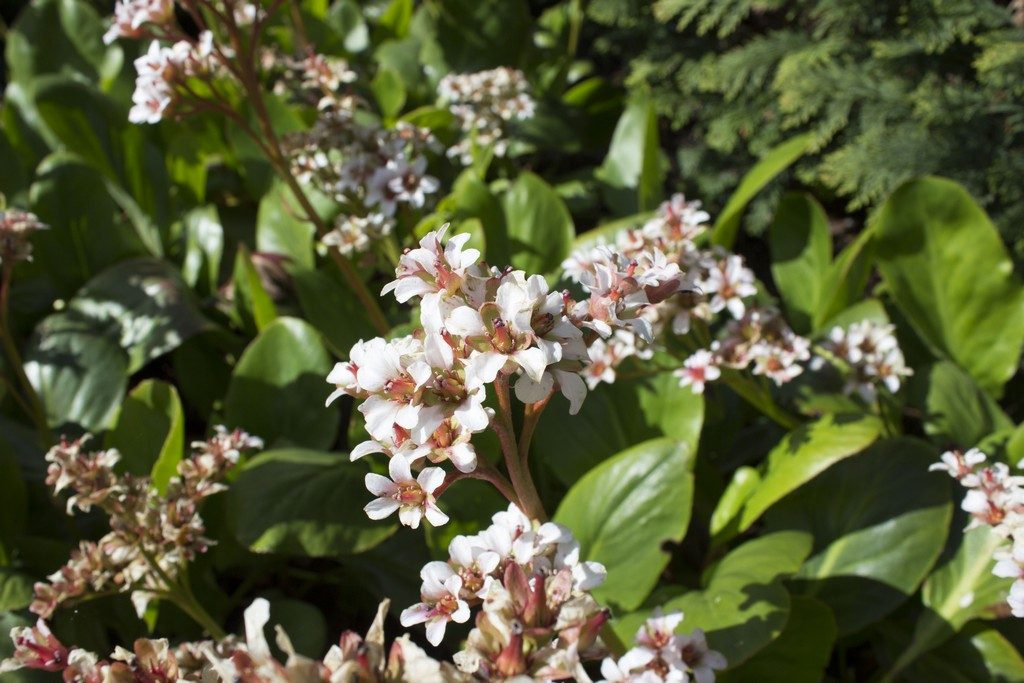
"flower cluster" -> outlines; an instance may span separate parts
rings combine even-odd
[[[299,59],[283,54],[274,47],[266,47],[261,51],[260,64],[264,74],[272,78],[274,93],[315,107],[319,110],[327,111],[348,106],[349,98],[342,90],[346,86],[358,80],[358,75],[344,58],[311,52]]]
[[[48,582],[36,584],[31,611],[47,618],[62,604],[91,592],[114,590],[132,593],[132,599],[141,615],[155,591],[164,590],[161,576],[176,577],[186,562],[207,549],[212,542],[204,536],[205,528],[197,509],[202,500],[224,489],[220,481],[238,461],[242,450],[262,447],[262,441],[239,430],[229,432],[218,426],[215,435],[206,441],[194,442],[192,455],[178,464],[177,475],[168,482],[165,493],[158,492],[149,477],[115,473],[114,468],[121,458],[116,450],[89,452],[84,448],[85,439],[61,442],[47,453],[48,469],[46,482],[57,493],[67,490],[72,492],[67,502],[68,514],[75,509],[88,513],[95,505],[109,515],[111,530],[97,542],[82,541],[67,563],[48,578]]]
[[[172,649],[166,639],[137,639],[131,651],[119,647],[105,660],[84,649],[63,646],[41,618],[34,627],[17,627],[10,631],[15,650],[12,657],[0,663],[0,674],[26,668],[61,673],[66,683],[175,683],[182,681],[237,683],[306,683],[312,681],[365,681],[385,683],[468,683],[469,677],[460,673],[449,663],[438,662],[428,656],[405,635],[395,640],[385,657],[383,624],[388,605],[387,601],[381,604],[374,622],[365,638],[353,632],[345,632],[320,661],[297,654],[288,636],[281,628],[277,627],[277,646],[288,656],[284,664],[275,659],[264,634],[264,628],[270,619],[270,604],[260,597],[244,613],[245,641],[230,636],[222,641],[185,642]]]
[[[714,683],[716,670],[725,669],[727,662],[723,655],[708,648],[704,632],[698,628],[688,636],[674,634],[684,617],[680,611],[664,614],[657,609],[654,616],[648,619],[638,630],[635,637],[635,647],[616,659],[609,657],[602,662],[601,673],[606,683],[654,683],[673,682],[684,683],[692,678],[697,683]]]
[[[215,67],[213,55],[213,34],[204,30],[197,40],[184,39],[167,46],[156,40],[152,41],[147,52],[134,61],[137,73],[132,107],[128,117],[131,123],[156,124],[168,115],[179,97],[179,86],[188,78],[213,71]]]
[[[439,150],[438,143],[429,131],[401,122],[391,129],[357,119],[354,100],[344,104],[321,111],[314,126],[308,131],[291,135],[286,140],[292,171],[300,180],[330,197],[343,207],[342,213],[336,220],[333,229],[322,241],[348,255],[366,251],[370,244],[393,231],[396,215],[403,209],[420,210],[427,206],[429,197],[438,191],[441,183],[426,172],[427,163],[426,152]]]
[[[456,118],[465,137],[447,151],[449,157],[458,159],[464,165],[472,164],[474,147],[490,147],[495,155],[501,157],[506,154],[508,142],[505,138],[505,127],[508,122],[525,120],[534,117],[535,104],[529,93],[528,84],[522,72],[508,67],[501,67],[491,70],[462,74],[449,74],[442,78],[438,86],[438,95]]]
[[[620,231],[614,238],[615,249],[627,259],[654,250],[667,255],[670,263],[678,265],[688,277],[678,296],[667,298],[659,306],[647,308],[643,317],[647,327],[643,336],[618,335],[614,342],[596,349],[587,379],[591,386],[615,380],[617,366],[628,357],[649,358],[654,349],[644,343],[668,329],[679,336],[689,333],[697,320],[705,326],[713,323],[720,314],[729,315],[721,337],[693,353],[676,372],[682,384],[697,393],[703,392],[706,383],[719,378],[721,366],[742,369],[753,365],[752,373],[767,376],[779,384],[789,381],[802,372],[801,362],[809,359],[809,342],[792,331],[774,308],[752,304],[751,299],[759,292],[753,272],[746,268],[742,258],[720,247],[700,249],[694,240],[707,230],[708,215],[697,201],[687,201],[683,195],[677,194],[661,205],[655,216],[639,227]],[[582,283],[593,268],[605,262],[609,245],[599,244],[573,252],[563,264],[564,273],[575,282]]]
[[[897,393],[904,377],[910,376],[913,372],[906,365],[895,335],[895,327],[890,324],[879,324],[869,320],[865,320],[844,328],[837,326],[830,331],[828,338],[822,345],[848,372],[845,393],[859,395],[864,401],[872,402],[876,399],[878,386],[882,385],[891,393]]]
[[[997,462],[985,466],[986,455],[975,447],[964,453],[953,451],[943,453],[940,461],[932,465],[929,470],[944,470],[968,489],[961,507],[973,517],[968,528],[986,524],[1007,541],[993,554],[997,561],[992,571],[996,576],[1014,579],[1007,600],[1014,616],[1024,617],[1024,476],[1011,475],[1008,465]],[[1024,460],[1018,466],[1024,466]]]
[[[326,380],[337,387],[327,400],[328,404],[343,394],[364,400],[359,407],[372,440],[351,450],[352,460],[374,452],[390,457],[390,478],[368,474],[366,487],[379,498],[366,508],[374,519],[398,511],[402,522],[415,527],[424,516],[433,525],[448,519],[436,508],[435,496],[444,479],[441,468],[425,467],[414,479],[412,468],[425,459],[437,465],[449,460],[461,474],[477,469],[477,457],[470,437],[492,425],[492,412],[484,406],[487,385],[496,384],[501,401],[514,374],[516,397],[525,404],[542,403],[557,388],[569,399],[571,412],[577,412],[588,390],[580,374],[590,362],[587,344],[626,328],[646,339],[651,328],[643,316],[645,309],[673,294],[682,286],[683,274],[658,251],[645,252],[630,260],[608,249],[602,262],[580,277],[590,297],[576,302],[565,292],[550,292],[545,278],[510,269],[501,270],[479,263],[479,251],[465,247],[470,235],[458,234],[442,244],[444,230],[427,234],[417,247],[402,254],[395,278],[382,292],[393,292],[400,303],[419,298],[422,329],[412,336],[361,341],[351,349],[348,362],[338,363]]]
[[[174,0],[118,0],[114,8],[114,21],[103,37],[104,43],[109,44],[120,38],[141,38],[144,34],[144,28],[149,24],[160,26],[165,24],[173,18],[174,12]]]
[[[557,622],[560,608],[571,599],[584,599],[585,593],[603,583],[606,571],[600,563],[580,561],[580,546],[567,527],[549,522],[542,524],[532,521],[513,503],[507,509],[494,514],[491,526],[472,536],[457,536],[449,543],[449,561],[431,562],[422,568],[421,602],[403,611],[401,618],[403,626],[425,623],[428,641],[436,645],[442,641],[447,622],[463,623],[469,620],[472,606],[482,606],[483,611],[477,620],[477,626],[489,631],[483,641],[470,635],[470,649],[489,643],[485,649],[462,654],[457,660],[462,668],[474,672],[508,647],[515,620],[527,631],[526,638],[551,637],[550,633],[539,634],[531,630],[550,627]],[[587,619],[593,618],[598,628],[608,616],[598,617],[596,605],[588,596],[585,601]],[[519,641],[517,647],[532,651],[543,650]],[[501,647],[494,648],[494,637],[502,637]],[[502,674],[508,676],[524,672],[520,671]],[[574,608],[584,607],[579,601]]]
[[[0,264],[11,264],[31,260],[32,252],[32,246],[30,239],[33,233],[49,228],[32,213],[14,209],[0,210]]]

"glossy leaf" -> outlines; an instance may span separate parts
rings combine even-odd
[[[177,473],[177,466],[183,457],[185,448],[184,417],[182,406],[175,387],[159,380],[145,380],[130,392],[121,408],[116,425],[106,438],[106,448],[117,448],[122,456],[121,465],[128,471],[138,475],[151,475],[154,485],[163,492],[171,477]]]
[[[396,525],[369,520],[362,508],[371,498],[361,493],[366,469],[359,464],[349,462],[347,456],[301,449],[270,450],[249,462],[231,487],[229,496],[239,542],[260,553],[278,553],[316,557],[337,557],[370,549],[394,532]]]
[[[792,596],[789,617],[779,637],[744,663],[724,673],[719,680],[725,683],[736,683],[747,681],[759,683],[769,680],[784,680],[788,683],[817,683],[823,679],[837,634],[835,619],[826,605],[811,598]]]
[[[792,138],[772,149],[747,172],[719,215],[715,223],[711,239],[713,243],[731,249],[738,234],[744,210],[748,204],[760,190],[807,152],[812,141],[811,135],[805,133]]]
[[[181,270],[183,279],[191,286],[206,294],[212,294],[217,292],[220,276],[220,270],[224,244],[224,230],[215,206],[205,206],[194,209],[186,214],[183,219],[183,226],[186,242],[184,259]]]
[[[287,257],[289,264],[306,269],[311,269],[315,265],[314,246],[315,228],[304,216],[300,207],[289,189],[282,182],[275,182],[269,191],[260,202],[257,218],[256,231],[256,251],[272,254],[277,254]],[[336,210],[336,206],[329,199],[318,193],[307,192],[320,218],[327,218]]]
[[[376,336],[376,331],[367,318],[365,311],[340,278],[332,264],[319,270],[297,271],[291,276],[298,299],[306,320],[321,332],[325,341],[335,356],[346,357],[354,342]]]
[[[820,300],[814,320],[814,329],[819,331],[827,329],[836,323],[832,322],[846,312],[864,301],[864,291],[870,276],[874,271],[876,247],[872,227],[868,226],[848,245],[838,254],[828,268],[823,280]]]
[[[724,557],[711,571],[701,590],[692,591],[668,601],[663,608],[667,611],[680,610],[685,616],[680,631],[698,627],[706,630],[709,646],[725,655],[730,667],[737,667],[781,635],[789,617],[791,600],[781,580],[796,572],[812,548],[809,534],[798,532],[781,532],[767,535],[744,543]],[[630,643],[637,627],[650,615],[647,610],[615,620],[615,631],[620,638]]]
[[[819,203],[810,195],[803,193],[794,193],[783,196],[768,232],[772,261],[771,270],[773,279],[785,305],[788,320],[795,331],[804,334],[810,332],[822,298],[824,282],[832,261],[832,243],[827,216]]]
[[[406,94],[405,87],[400,75],[395,70],[388,68],[383,68],[378,71],[370,85],[381,113],[385,119],[394,119],[401,112],[406,100]]]
[[[942,448],[955,444],[965,449],[977,445],[987,435],[1000,430],[1011,429],[1014,425],[996,402],[974,382],[970,376],[950,361],[940,361],[929,368],[927,378],[927,393],[925,399],[925,430]]]
[[[532,173],[523,172],[502,199],[511,245],[511,264],[530,273],[548,273],[558,268],[571,249],[575,234],[572,218],[563,201],[545,181]]]
[[[954,182],[937,178],[926,178],[909,182],[897,189],[879,212],[875,229],[880,271],[894,299],[924,341],[968,371],[983,389],[998,394],[1006,381],[1016,372],[1024,342],[1024,288],[1013,272],[1012,263],[991,221],[965,190]]]
[[[321,343],[319,333],[307,323],[294,318],[279,318],[266,327],[246,349],[235,367],[225,400],[224,409],[225,419],[229,427],[241,427],[264,440],[268,447],[295,445],[317,448],[327,448],[333,443],[338,427],[338,410],[325,407],[324,400],[329,392],[325,379],[331,368],[331,360]]]
[[[252,255],[244,244],[239,244],[236,254],[232,279],[236,313],[243,326],[252,331],[264,331],[278,316],[277,309],[272,299],[266,290],[254,264]]]
[[[743,466],[739,468],[734,472],[731,480],[722,494],[710,520],[710,532],[713,536],[717,536],[729,526],[735,526],[742,511],[748,500],[758,489],[761,483],[761,476],[755,468]]]
[[[936,459],[933,449],[922,441],[904,437],[879,442],[860,455],[839,462],[774,507],[768,518],[769,529],[803,529],[814,536],[814,552],[798,573],[805,594],[825,602],[833,609],[841,636],[849,634],[885,616],[914,593],[935,562],[943,548],[951,514],[951,505],[948,482],[927,468]]]
[[[604,183],[606,199],[617,216],[655,209],[662,198],[665,173],[658,133],[657,116],[649,96],[637,93],[628,103],[615,129],[608,152],[601,167],[595,173],[596,177]]]
[[[766,470],[758,487],[744,506],[739,525],[740,530],[746,530],[770,507],[789,493],[814,478],[837,462],[862,451],[879,437],[882,427],[880,420],[871,416],[841,415],[827,415],[814,422],[805,424],[792,432],[769,453]]]
[[[568,491],[555,516],[555,520],[569,527],[581,544],[583,557],[602,563],[609,571],[604,584],[593,592],[597,599],[619,605],[625,609],[635,609],[649,593],[670,557],[661,547],[667,541],[681,542],[687,528],[693,499],[693,454],[689,445],[668,439],[644,442],[604,462],[589,472]]]
[[[996,629],[979,625],[968,632],[955,637],[944,646],[921,658],[903,673],[903,679],[915,683],[931,683],[935,681],[954,683],[1001,683],[1024,680],[1024,658],[1017,647]]]

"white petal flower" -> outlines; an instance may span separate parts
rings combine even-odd
[[[448,517],[437,507],[433,493],[444,481],[444,472],[441,468],[431,467],[426,468],[414,479],[411,472],[408,460],[404,457],[396,456],[389,461],[389,470],[390,478],[373,473],[366,473],[365,480],[366,488],[378,497],[364,508],[370,518],[376,520],[383,519],[398,510],[400,522],[412,528],[417,528],[424,516],[432,526],[440,526],[448,522]]]

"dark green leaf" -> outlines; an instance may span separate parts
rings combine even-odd
[[[159,380],[145,380],[130,392],[123,405],[116,424],[105,440],[106,448],[117,448],[122,456],[122,463],[126,470],[138,475],[151,475],[154,485],[162,492],[171,478],[175,475],[185,450],[184,416],[180,400],[175,387]]]
[[[662,160],[657,123],[657,116],[649,96],[637,93],[629,101],[615,129],[607,155],[595,175],[606,185],[606,200],[616,215],[632,214],[655,209],[662,197],[665,178],[665,165]]]
[[[404,84],[399,73],[389,68],[380,68],[371,83],[371,87],[383,118],[388,119],[395,119],[401,112],[406,100],[406,93]]]
[[[266,327],[247,348],[236,365],[225,399],[225,419],[229,427],[241,427],[262,438],[268,447],[298,445],[314,448],[327,448],[333,443],[338,427],[338,411],[324,407],[328,386],[325,379],[331,367],[330,358],[324,349],[318,332],[306,322],[293,318],[279,318]]]
[[[978,387],[969,375],[949,361],[940,361],[929,368],[927,379],[927,394],[925,400],[925,430],[939,444],[944,447],[955,445],[965,448],[975,446],[991,433],[1013,427],[1013,423],[992,398]]]
[[[772,259],[772,276],[785,305],[789,321],[794,330],[803,334],[809,333],[822,296],[824,283],[832,258],[832,245],[827,216],[819,203],[807,193],[793,193],[783,196],[768,233]]]
[[[543,179],[529,172],[523,172],[502,199],[512,250],[511,264],[530,273],[549,273],[558,268],[571,249],[575,234],[572,218],[562,199]]]
[[[369,500],[369,494],[361,495],[366,467],[359,463],[350,463],[345,455],[298,449],[268,451],[249,462],[230,490],[230,502],[236,521],[236,534],[239,541],[257,552],[270,552],[320,557],[336,557],[368,550],[395,532],[395,525],[369,520],[362,508]]]

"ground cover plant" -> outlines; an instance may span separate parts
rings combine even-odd
[[[716,213],[682,191],[654,96],[603,71],[580,43],[600,30],[581,3],[270,0],[119,0],[107,8],[81,0],[37,0],[19,8],[6,33],[6,86],[0,122],[0,341],[0,627],[0,676],[6,681],[659,681],[1024,681],[1024,439],[1019,372],[1024,333],[1024,289],[998,230],[969,190],[950,179],[924,175],[899,184],[852,234],[805,186],[782,194],[761,237],[744,228],[749,205],[810,150],[805,134],[781,142],[752,163]]]

